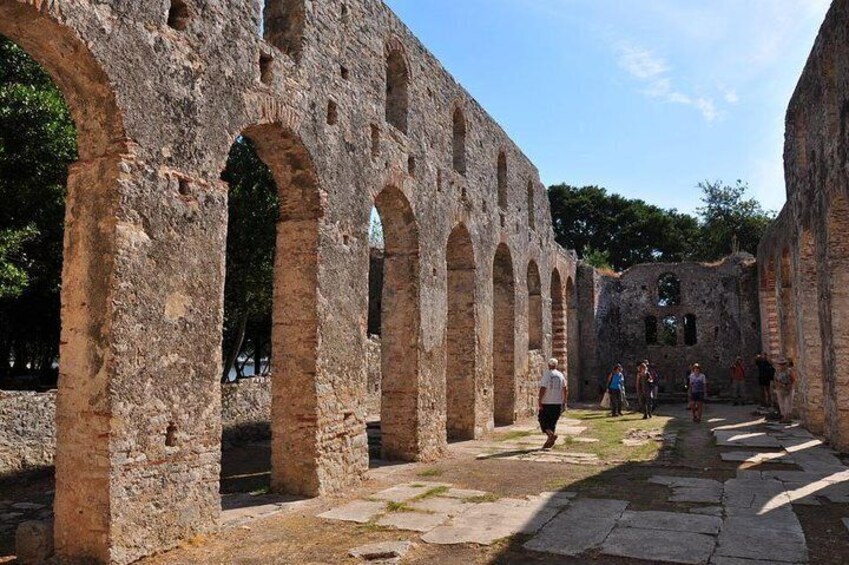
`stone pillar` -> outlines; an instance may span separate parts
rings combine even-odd
[[[797,387],[798,395],[797,405],[801,417],[808,428],[816,434],[824,431],[823,381],[822,368],[822,348],[819,324],[817,286],[817,261],[813,238],[809,230],[802,230],[799,236],[795,270],[796,274],[795,297],[796,316],[795,320],[798,349],[798,358],[796,362],[798,383]]]
[[[83,161],[70,169],[63,273],[61,366],[56,416],[57,434],[55,521],[56,553],[62,558],[92,562],[126,563],[216,527],[220,509],[218,489],[220,465],[220,345],[226,221],[226,190],[220,182],[212,185],[164,170],[155,170],[126,156]]]

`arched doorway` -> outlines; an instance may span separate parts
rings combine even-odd
[[[501,243],[497,248],[493,263],[493,343],[494,420],[497,425],[510,424],[514,422],[516,417],[515,336],[515,285],[512,259],[510,251],[506,244]]]
[[[409,201],[397,187],[388,186],[376,197],[374,205],[382,223],[384,252],[380,296],[381,403],[380,410],[380,437],[382,458],[392,460],[414,460],[419,453],[418,420],[419,413],[418,400],[419,381],[418,356],[420,313],[419,286],[419,248],[417,224]]]
[[[476,293],[475,259],[470,235],[465,226],[461,224],[452,231],[448,240],[446,252],[447,274],[446,394],[447,439],[473,439],[475,431],[475,388],[476,332],[475,307]]]

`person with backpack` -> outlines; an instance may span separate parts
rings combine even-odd
[[[691,372],[688,378],[688,386],[690,406],[692,413],[693,421],[700,424],[703,411],[703,405],[707,394],[706,375],[701,372],[701,368],[698,363],[694,363],[691,368]]]
[[[654,408],[654,403],[656,392],[656,384],[654,380],[654,376],[648,369],[647,363],[641,363],[638,365],[636,386],[643,412],[643,419],[647,419],[652,417]]]
[[[622,416],[622,407],[625,388],[625,379],[622,365],[617,363],[607,378],[607,390],[610,400],[611,416],[615,417]]]
[[[761,352],[756,357],[755,361],[758,371],[758,380],[761,393],[761,406],[768,408],[772,407],[772,401],[771,386],[776,370],[770,361],[766,352]]]
[[[554,445],[558,437],[555,433],[557,423],[562,413],[566,410],[567,394],[567,382],[565,376],[557,370],[558,360],[552,357],[548,363],[548,370],[543,374],[539,390],[539,412],[538,419],[541,429],[548,437],[542,448],[549,449]]]

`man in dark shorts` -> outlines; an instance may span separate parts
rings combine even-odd
[[[771,385],[775,375],[775,369],[769,360],[766,352],[761,352],[756,357],[755,361],[758,371],[758,376],[759,386],[761,390],[761,405],[765,407],[772,407]]]
[[[548,361],[548,369],[543,375],[540,383],[539,398],[539,413],[538,418],[541,429],[548,437],[542,449],[550,449],[554,444],[558,437],[555,433],[557,422],[560,416],[566,410],[567,388],[566,379],[562,373],[557,370],[558,360],[553,358]]]

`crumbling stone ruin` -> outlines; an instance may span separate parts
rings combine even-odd
[[[538,375],[549,355],[561,359],[569,379],[571,399],[590,398],[611,363],[653,359],[674,389],[684,368],[698,359],[710,374],[722,376],[738,353],[749,359],[762,345],[774,355],[793,356],[801,378],[798,410],[808,427],[825,432],[837,448],[849,445],[842,362],[849,335],[841,316],[849,285],[844,282],[849,253],[844,218],[849,211],[843,160],[848,29],[849,0],[835,0],[788,111],[786,157],[788,202],[754,259],[741,253],[716,264],[640,265],[620,274],[598,273],[555,244],[546,194],[534,165],[380,0],[147,1],[91,0],[0,0],[0,33],[15,41],[47,69],[67,100],[78,128],[80,160],[69,169],[62,297],[61,376],[56,394],[0,397],[0,417],[29,412],[26,402],[38,403],[45,414],[55,402],[55,422],[29,421],[22,437],[4,438],[1,462],[8,468],[51,461],[55,436],[55,552],[61,558],[125,564],[217,527],[222,429],[271,428],[273,489],[310,497],[340,491],[360,482],[368,469],[367,415],[379,410],[383,458],[434,461],[444,454],[448,439],[474,438],[535,412]],[[250,138],[275,177],[281,203],[276,254],[271,378],[221,391],[221,341],[228,186],[220,179],[230,147],[238,136]],[[367,235],[372,207],[382,218],[385,244],[377,270]],[[380,300],[369,300],[370,280],[381,279]]]
[[[796,409],[808,429],[823,433],[837,449],[849,450],[849,375],[845,369],[849,351],[849,242],[849,178],[846,171],[849,76],[848,34],[849,2],[841,0],[832,3],[788,108],[786,119],[785,167],[787,202],[758,250],[763,338],[763,348],[773,356],[783,355],[794,361],[798,377]]]
[[[396,17],[378,0],[156,1],[0,0],[0,33],[15,41],[47,69],[65,96],[78,128],[80,158],[69,171],[62,301],[62,363],[56,410],[55,552],[62,557],[126,563],[216,527],[220,506],[218,490],[221,431],[220,359],[227,189],[220,176],[236,136],[249,137],[275,177],[281,200],[276,266],[271,395],[272,483],[277,490],[311,496],[336,491],[359,481],[368,467],[365,419],[370,210],[375,206],[383,219],[386,250],[382,307],[382,445],[385,458],[429,460],[442,456],[448,436],[474,437],[535,410],[536,365],[549,354],[566,355],[564,321],[551,318],[564,312],[566,289],[574,287],[576,258],[554,244],[545,192],[535,167]]]
[[[697,361],[710,379],[711,390],[716,394],[729,386],[729,368],[739,354],[751,366],[753,354],[761,346],[757,288],[757,270],[754,257],[740,253],[715,264],[687,263],[671,264],[659,263],[638,265],[621,273],[604,273],[581,265],[578,273],[582,380],[579,384],[583,398],[596,399],[599,393],[597,378],[604,378],[617,361],[625,366],[627,389],[633,390],[637,364],[647,357],[661,376],[661,392],[683,394],[689,367]],[[748,372],[750,393],[755,394],[757,385],[755,370]]]

